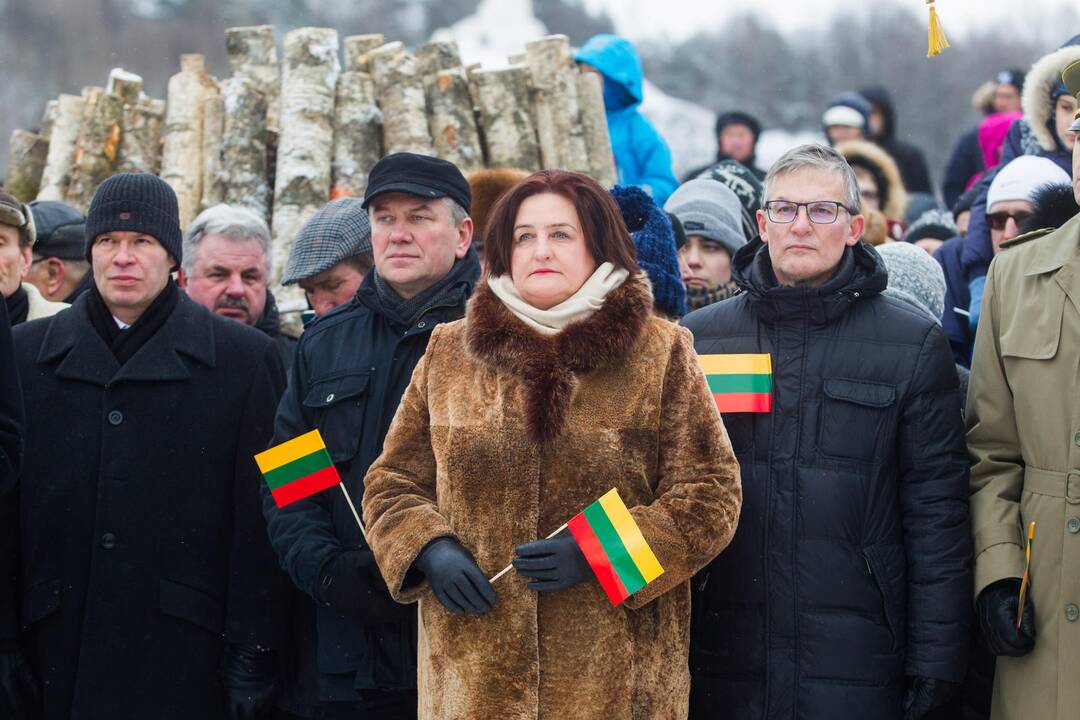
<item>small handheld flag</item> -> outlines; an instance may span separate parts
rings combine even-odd
[[[699,363],[706,377],[710,390],[721,413],[740,412],[750,412],[769,413],[772,408],[772,379],[771,356],[766,354],[708,354],[699,356]]]
[[[1020,588],[1016,626],[1018,632],[1020,628],[1026,599],[1027,590],[1030,584],[1030,572],[1031,556],[1036,523],[1032,521],[1029,526],[1026,545],[1026,556],[1025,567]]]
[[[255,459],[278,507],[282,507],[340,483],[340,477],[330,457],[320,433],[317,429],[285,442],[256,455]]]
[[[568,526],[612,604],[617,605],[661,575],[664,571],[623,502],[616,489],[612,489],[568,522]]]

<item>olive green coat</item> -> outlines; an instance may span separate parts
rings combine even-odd
[[[993,720],[1028,718],[1059,720],[1080,717],[1080,429],[1080,215],[1052,233],[1015,244],[996,257],[988,272],[973,361],[967,411],[968,441],[972,462],[972,525],[974,534],[976,594],[995,580],[1021,576],[1025,566],[1023,533],[1029,522],[1037,522],[1032,555],[1030,596],[1035,608],[1036,648],[1025,658],[998,658],[992,712]]]

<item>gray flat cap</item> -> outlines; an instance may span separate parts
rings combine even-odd
[[[318,274],[349,258],[372,252],[370,221],[362,199],[350,197],[332,200],[314,214],[302,227],[294,239],[281,281],[283,285],[293,284]]]

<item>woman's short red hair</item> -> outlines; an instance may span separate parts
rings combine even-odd
[[[615,200],[599,183],[583,173],[561,170],[544,170],[532,174],[502,196],[495,206],[489,219],[483,249],[486,273],[491,276],[509,275],[514,244],[514,226],[520,205],[528,197],[544,193],[553,193],[565,198],[574,205],[581,223],[586,244],[597,264],[610,262],[616,267],[635,272],[637,267],[635,246]]]

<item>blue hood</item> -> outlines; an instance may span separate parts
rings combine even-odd
[[[575,60],[589,64],[601,72],[604,76],[605,94],[605,105],[609,112],[640,104],[643,98],[642,84],[643,78],[643,71],[640,59],[634,46],[628,40],[612,34],[601,34],[591,37],[575,54]]]

